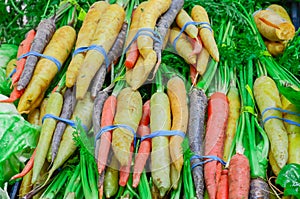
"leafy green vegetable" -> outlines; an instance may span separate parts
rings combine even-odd
[[[33,125],[28,122],[20,115],[18,113],[14,105],[6,103],[0,103],[0,144],[1,142],[0,149],[0,187],[3,187],[4,182],[6,182],[15,174],[19,173],[24,166],[24,160],[30,157],[33,150],[36,146],[39,138],[40,127]],[[4,97],[0,95],[0,100]]]
[[[298,30],[296,33],[294,38],[290,41],[288,43],[282,55],[278,56],[276,59],[277,60],[279,64],[283,66],[297,77],[300,78],[300,61],[299,63],[300,55],[300,29],[298,29]]]
[[[16,58],[17,50],[18,52],[18,46],[11,44],[2,44],[0,43],[1,44],[0,47],[0,67],[5,69],[8,63],[11,59]]]
[[[2,94],[6,96],[9,96],[11,92],[10,86],[11,84],[11,80],[6,78],[6,73],[4,69],[2,68],[0,68],[0,94]]]
[[[300,165],[298,164],[292,163],[294,164],[288,164],[283,167],[278,175],[276,180],[276,184],[278,184],[282,187],[285,188],[284,193],[285,196],[290,195],[297,196],[295,197],[300,198]]]

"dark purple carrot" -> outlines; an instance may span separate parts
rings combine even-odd
[[[267,199],[269,198],[269,194],[270,192],[268,183],[264,180],[260,178],[254,178],[256,179],[251,179],[250,187],[249,198],[250,199]]]
[[[182,9],[184,2],[184,0],[173,0],[171,4],[169,9],[162,15],[157,23],[157,30],[159,34],[161,37],[161,43],[156,41],[154,43],[154,51],[156,52],[157,56],[157,60],[158,60],[154,71],[158,71],[157,70],[161,62],[161,55],[163,47],[163,42],[171,25],[175,19],[178,12]]]
[[[99,131],[101,127],[100,120],[101,122],[101,115],[104,103],[108,97],[108,95],[107,91],[103,91],[105,90],[98,92],[94,101],[94,105],[92,119],[93,126],[94,136],[95,137]],[[97,140],[95,150],[95,158],[97,158],[98,151],[100,143],[100,140]]]
[[[190,102],[189,109],[189,120],[188,131],[190,147],[191,151],[196,154],[201,156],[204,155],[204,150],[203,141],[205,130],[204,126],[206,109],[207,109],[207,97],[202,89],[193,88],[189,95]],[[204,197],[204,182],[203,167],[204,166],[200,165],[193,168],[192,172],[196,193],[197,198],[200,199]],[[201,162],[201,160],[199,159],[191,159],[191,166]]]
[[[36,34],[32,43],[30,50],[32,52],[43,53],[44,48],[45,48],[51,39],[56,29],[55,21],[55,17],[50,17],[52,18],[45,19],[40,22],[37,28]],[[25,88],[28,84],[33,74],[34,70],[39,58],[37,56],[31,55],[29,56],[28,56],[22,73],[18,82],[17,90],[21,90]]]
[[[113,45],[108,53],[107,58],[108,56],[109,64],[110,64],[120,57],[122,53],[125,41],[128,24],[125,22],[124,22],[121,30],[118,36]],[[103,63],[99,70],[97,72],[93,80],[93,82],[91,92],[91,97],[94,98],[95,98],[97,94],[102,88],[105,78],[107,70],[105,63]]]
[[[62,111],[60,115],[60,117],[66,119],[70,119],[74,110],[75,105],[76,101],[75,92],[73,87],[71,88],[67,88],[64,94],[64,99]],[[56,126],[53,136],[52,143],[51,148],[52,146],[52,161],[51,159],[52,163],[56,157],[59,147],[61,139],[67,125],[65,122],[59,121]]]

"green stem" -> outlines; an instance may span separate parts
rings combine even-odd
[[[187,162],[186,164],[187,170],[187,174],[189,185],[189,189],[190,197],[188,198],[195,198],[196,192],[195,194],[195,189],[192,176],[192,172],[189,158],[186,162]]]
[[[138,186],[138,190],[140,195],[142,199],[145,198],[151,198],[151,192],[150,185],[149,185],[145,171],[143,171],[140,178],[140,182]]]
[[[89,186],[90,186],[93,197],[93,198],[97,198],[98,197],[98,193],[97,180],[96,181],[97,176],[96,171],[97,171],[96,166],[96,164],[93,158],[91,158],[91,157],[87,159],[90,161],[86,162],[88,164],[88,168],[87,173],[88,171]],[[87,156],[89,156],[88,154]]]
[[[125,80],[121,80],[117,82],[113,90],[112,95],[116,96],[114,97],[118,96],[118,95],[125,85]]]
[[[48,8],[49,8],[50,0],[48,0],[45,8],[44,11],[43,15],[41,17],[42,19],[45,18]]]
[[[206,92],[213,79],[218,66],[218,62],[211,60],[208,65],[207,70],[204,74],[202,78],[197,84],[197,88],[201,89],[205,92]],[[225,21],[223,20],[220,26],[220,30],[218,39],[218,43],[219,45],[224,41],[225,43],[225,39],[227,38],[231,25],[231,23],[229,20],[226,27],[226,29],[224,32]]]
[[[90,188],[88,180],[87,170],[85,154],[82,151],[80,154],[80,160],[81,174],[81,178],[83,189],[84,196],[87,198],[93,198],[92,190]]]
[[[183,179],[182,181],[182,177],[181,175],[178,183],[178,188],[172,192],[171,197],[171,199],[180,199],[181,197],[181,190],[183,182],[182,184]]]
[[[254,122],[256,127],[260,133],[261,134],[264,145],[261,156],[261,158],[266,159],[268,159],[269,147],[269,140],[267,135],[263,128],[261,127],[257,120],[257,118],[254,118]]]
[[[65,196],[74,189],[74,185],[77,179],[80,174],[80,165],[79,163],[76,167],[72,176],[68,183],[68,184],[65,190]]]
[[[125,189],[125,187],[121,186],[120,185],[116,198],[120,198],[123,194]]]
[[[67,180],[69,176],[69,171],[68,169],[64,169],[61,173],[58,174],[52,182],[47,188],[44,193],[43,192],[42,198],[55,198],[60,189],[62,188],[64,184]]]
[[[24,16],[24,12],[22,11],[15,5],[14,0],[10,0],[11,3],[13,7],[16,11],[17,13],[23,16]]]
[[[158,69],[156,76],[156,84],[157,92],[164,92],[164,87],[162,81],[162,73],[160,69]]]

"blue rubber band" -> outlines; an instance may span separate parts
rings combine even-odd
[[[175,50],[176,50],[176,44],[182,33],[184,32],[188,25],[191,25],[200,26],[200,28],[206,28],[210,30],[212,33],[212,30],[210,24],[206,22],[200,22],[188,21],[190,22],[185,23],[183,27],[181,28],[180,32],[174,40],[172,44]]]
[[[9,75],[8,78],[12,78],[12,77],[16,72],[17,71],[16,68],[14,68]]]
[[[287,110],[282,109],[277,107],[269,107],[263,110],[261,114],[262,114],[262,118],[263,116],[267,111],[272,110],[280,111],[281,112],[290,114],[295,115],[300,117],[300,113],[295,112]],[[276,116],[270,116],[266,117],[263,121],[263,123],[266,123],[268,120],[273,119],[278,119],[283,121],[292,125],[300,126],[300,123],[287,119]]]
[[[198,163],[192,165],[191,167],[192,171],[195,167],[202,165],[203,165],[208,162],[215,161],[219,161],[222,165],[226,165],[226,162],[220,158],[216,156],[209,155],[207,156],[196,155],[198,154],[194,155],[190,158],[190,161],[194,159],[208,159],[203,161],[202,161]]]
[[[36,56],[40,57],[45,58],[55,63],[58,69],[58,71],[61,69],[62,65],[57,59],[51,56],[45,55],[34,51],[30,51],[30,52],[24,54],[20,56],[17,60],[19,60],[26,57],[31,56]]]
[[[155,131],[148,135],[143,136],[141,137],[141,141],[146,140],[144,139],[152,138],[160,136],[181,136],[183,138],[185,137],[185,133],[181,131],[173,130],[157,130],[159,131]]]
[[[295,112],[287,110],[281,109],[282,108],[273,107],[269,107],[265,109],[264,110],[262,113],[263,116],[268,110],[275,110],[286,113],[298,116],[300,117],[300,113]]]
[[[52,114],[45,114],[42,119],[42,123],[44,123],[44,120],[48,118],[56,119],[57,120],[65,123],[69,125],[74,128],[76,128],[76,123],[73,121],[68,119],[62,118],[59,117]],[[87,127],[86,126],[82,124],[82,127],[86,130],[84,131],[88,131]]]
[[[157,32],[150,28],[140,28],[135,35],[126,48],[125,47],[124,53],[126,53],[130,47],[133,43],[133,42],[137,40],[137,38],[141,35],[149,36],[150,37],[155,41],[161,44],[162,44],[162,40],[161,36]],[[149,33],[146,32],[151,32]],[[150,34],[151,33],[153,34]]]
[[[107,54],[105,50],[102,46],[98,45],[91,45],[87,47],[80,47],[74,50],[73,55],[72,53],[73,58],[76,54],[84,52],[91,50],[95,50],[99,52],[103,55],[105,60],[106,65],[107,69],[109,65],[110,64],[108,59]]]
[[[292,125],[295,125],[300,127],[300,123],[298,123],[294,121],[287,119],[276,116],[270,116],[266,118],[263,120],[263,123],[266,123],[268,120],[273,119],[278,119],[283,121]]]
[[[133,128],[127,125],[123,124],[115,124],[117,125],[112,125],[106,126],[100,129],[100,131],[96,134],[95,139],[95,147],[96,145],[96,141],[101,137],[103,133],[119,128],[124,128],[128,130],[133,134],[134,138],[134,148],[136,145],[136,134]]]

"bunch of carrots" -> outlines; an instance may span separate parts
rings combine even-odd
[[[271,184],[270,176],[280,176],[280,171],[288,164],[300,164],[299,95],[300,81],[282,67],[271,57],[264,54],[233,48],[239,45],[252,47],[253,43],[267,51],[267,47],[259,32],[261,27],[256,24],[257,20],[241,3],[233,2],[229,5],[219,3],[220,9],[232,9],[227,6],[235,6],[235,18],[213,15],[209,6],[218,6],[212,2],[173,0],[149,0],[141,2],[124,0],[115,2],[97,1],[90,5],[78,27],[77,20],[80,5],[75,1],[63,1],[56,12],[43,19],[38,26],[28,32],[19,46],[16,60],[10,62],[6,68],[12,91],[9,96],[0,103],[14,103],[19,113],[25,116],[28,122],[41,127],[40,137],[30,158],[23,169],[11,177],[11,198],[173,198],[206,198],[215,199],[268,198],[272,195],[279,197],[287,188]],[[253,42],[237,36],[240,31],[246,31]],[[235,23],[238,15],[245,27],[237,27]],[[219,17],[223,18],[220,24],[214,24]],[[243,58],[237,61],[232,55]],[[13,71],[13,62],[17,66]]]

